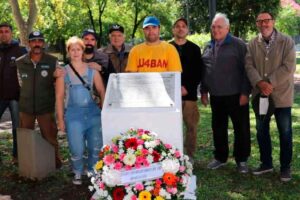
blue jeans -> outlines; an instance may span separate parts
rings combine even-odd
[[[102,141],[101,118],[101,112],[95,103],[93,106],[85,107],[67,107],[65,118],[66,123],[66,127],[69,145],[69,147],[71,154],[71,159],[73,167],[73,172],[76,174],[82,174],[84,169],[84,163],[85,159],[84,157],[85,149],[87,148],[88,157],[87,160],[87,168],[90,172],[93,168],[93,167],[98,160],[98,155],[103,143]]]
[[[280,144],[280,157],[281,171],[285,170],[290,169],[290,166],[292,158],[292,133],[291,110],[291,106],[286,108],[276,108],[274,113],[277,126],[279,134]],[[256,116],[256,120],[257,138],[259,146],[260,154],[260,159],[263,167],[273,167],[272,158],[272,148],[270,134],[270,117]]]
[[[18,101],[14,100],[0,100],[0,118],[2,118],[2,116],[7,107],[8,107],[10,112],[12,122],[12,126],[13,144],[13,148],[12,153],[13,157],[17,158],[17,138],[16,129],[18,128],[19,122],[19,116]]]

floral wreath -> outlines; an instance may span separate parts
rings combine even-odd
[[[91,199],[136,200],[145,200],[182,199],[190,177],[191,177],[193,168],[188,156],[182,155],[180,151],[169,144],[165,144],[157,138],[156,133],[141,129],[131,129],[126,132],[112,139],[113,144],[104,146],[99,154],[100,159],[94,167],[95,173],[91,179],[92,186],[89,186],[90,191],[95,193]],[[126,174],[132,174],[128,176],[126,180]],[[147,180],[149,173],[151,177]],[[154,174],[150,172],[154,170]],[[129,181],[133,179],[133,183]],[[157,173],[160,176],[156,177]]]

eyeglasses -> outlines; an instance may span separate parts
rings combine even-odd
[[[256,20],[256,23],[259,24],[263,24],[263,23],[267,24],[272,20],[274,19],[259,19],[261,20]]]
[[[218,26],[213,25],[212,24],[211,29],[221,29],[225,27],[225,26],[216,25]]]

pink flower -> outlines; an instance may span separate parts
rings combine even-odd
[[[124,153],[123,152],[120,156],[120,157],[121,162],[124,158],[126,154]]]
[[[136,168],[138,169],[142,167],[141,163],[136,163],[135,165],[135,169]]]
[[[180,158],[181,154],[178,150],[176,151],[175,152],[175,156],[176,158]]]
[[[118,153],[119,150],[117,145],[113,144],[112,146],[112,150],[114,153]]]
[[[148,159],[144,159],[143,164],[145,166],[149,166],[150,165],[148,161],[146,160]]]
[[[141,183],[136,183],[135,186],[136,190],[139,191],[144,190],[144,185]]]
[[[155,141],[158,146],[161,142],[159,139],[156,139]]]
[[[159,179],[156,179],[156,183],[157,185],[161,185],[162,183],[163,182]]]
[[[103,182],[100,182],[98,185],[100,189],[105,189],[105,186]]]
[[[139,164],[143,163],[145,159],[143,156],[137,156],[136,161],[136,165],[138,163]]]
[[[127,165],[125,166],[125,170],[131,170],[133,168],[131,166]]]
[[[185,166],[180,166],[179,169],[180,172],[184,172],[185,168]]]
[[[140,139],[137,140],[138,145],[140,145],[144,144],[144,140]]]
[[[134,194],[131,198],[131,200],[138,200],[136,196]]]
[[[104,156],[103,160],[106,165],[110,165],[114,163],[115,161],[115,159],[113,155],[111,154]]]
[[[148,154],[148,150],[147,149],[143,149],[141,150],[143,155],[147,155]]]
[[[165,144],[165,146],[167,149],[171,149],[173,147],[169,144]]]
[[[137,129],[137,133],[139,137],[140,136],[143,135],[144,131],[143,129]]]
[[[124,165],[120,162],[116,162],[114,168],[114,169],[119,170],[121,170],[123,166]]]
[[[177,188],[173,187],[173,188],[168,187],[167,189],[167,193],[168,192],[172,194],[176,194],[177,192]]]

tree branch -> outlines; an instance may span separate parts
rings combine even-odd
[[[28,29],[27,29],[29,33],[31,31],[35,22],[37,18],[37,9],[36,0],[29,0],[29,14],[27,22]]]

